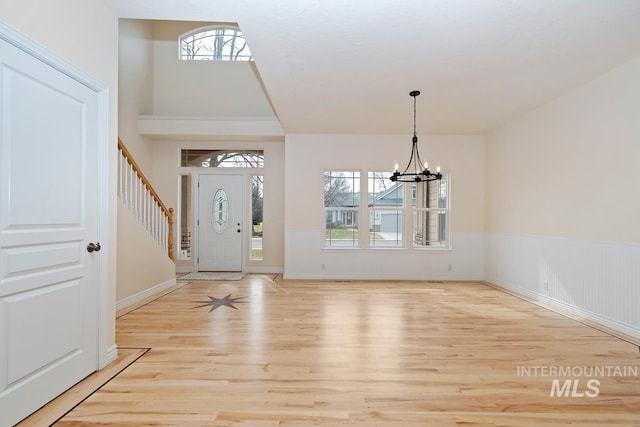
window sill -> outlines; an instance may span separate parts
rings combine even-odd
[[[445,253],[448,253],[454,250],[450,247],[435,247],[431,248],[421,247],[418,248],[414,247],[410,248],[402,247],[369,247],[365,248],[361,247],[353,247],[325,246],[320,249],[326,251],[354,251],[367,252],[371,251],[380,252],[386,251],[391,252],[404,252],[408,253],[413,252]]]

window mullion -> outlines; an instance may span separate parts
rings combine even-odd
[[[359,213],[360,217],[359,234],[359,247],[366,249],[369,247],[369,232],[370,228],[369,219],[369,209],[368,196],[369,192],[368,185],[368,175],[365,173],[360,173],[360,200]]]
[[[403,184],[404,190],[404,196],[405,204],[404,202],[403,221],[403,238],[404,248],[409,251],[412,251],[414,248],[414,238],[413,233],[414,223],[414,212],[413,201],[412,197],[413,193],[412,185]]]

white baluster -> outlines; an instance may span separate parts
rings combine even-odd
[[[169,246],[168,242],[170,233],[168,213],[165,213],[160,204],[155,198],[144,182],[138,175],[132,164],[130,164],[123,151],[119,148],[118,169],[118,194],[120,198],[160,247],[167,251]]]
[[[118,165],[118,194],[120,199],[123,200],[123,177],[122,175],[123,167],[122,165],[124,157],[122,152],[123,151],[119,150]]]

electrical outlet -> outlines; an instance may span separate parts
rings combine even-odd
[[[448,271],[452,271],[452,264],[448,264]]]
[[[324,270],[325,270],[326,267],[324,263],[321,264],[321,269]]]
[[[544,281],[543,284],[543,286],[545,291],[549,291],[549,283],[548,281]]]

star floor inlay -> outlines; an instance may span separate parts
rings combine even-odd
[[[231,298],[231,293],[222,298],[217,298],[209,296],[209,301],[193,301],[196,303],[200,303],[202,304],[193,308],[198,308],[207,306],[211,306],[209,312],[210,312],[222,306],[226,306],[234,309],[238,308],[233,304],[244,303],[246,301],[239,301],[245,297],[241,297]]]

